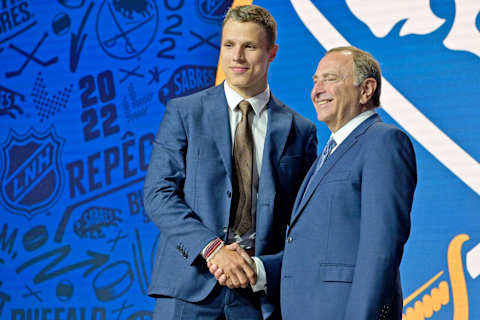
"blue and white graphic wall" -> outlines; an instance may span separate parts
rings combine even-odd
[[[207,1],[161,0],[104,0],[13,1],[0,1],[0,148],[1,152],[0,295],[0,318],[24,320],[43,319],[150,319],[154,300],[146,296],[158,231],[144,214],[142,189],[151,149],[151,144],[163,114],[166,101],[173,97],[189,94],[213,85],[218,59],[222,18],[231,1],[220,1],[214,7]]]

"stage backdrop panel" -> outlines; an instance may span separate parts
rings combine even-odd
[[[169,99],[193,93],[213,85],[218,61],[222,18],[232,1],[180,0],[112,0],[98,1],[80,0],[28,1],[0,1],[0,173],[1,177],[0,192],[1,213],[0,234],[0,318],[21,320],[46,319],[150,319],[155,301],[145,295],[152,267],[158,232],[145,214],[143,206],[143,183],[154,137]]]

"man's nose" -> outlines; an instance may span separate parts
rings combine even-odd
[[[320,80],[315,82],[313,87],[312,89],[312,93],[314,96],[318,94],[323,93],[325,90],[325,86],[324,82]]]
[[[236,61],[243,61],[244,59],[244,52],[243,48],[239,48],[241,47],[237,48],[236,48],[234,52],[233,59]]]

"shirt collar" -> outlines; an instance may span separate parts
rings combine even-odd
[[[268,102],[270,98],[270,92],[268,84],[265,90],[259,94],[253,97],[246,99],[242,97],[232,88],[228,85],[227,81],[224,81],[224,89],[228,105],[231,110],[234,111],[238,105],[242,100],[247,100],[251,105],[254,111],[257,116],[265,109]]]
[[[374,109],[370,109],[368,110],[363,112],[352,119],[348,122],[342,127],[334,133],[330,134],[332,135],[338,147],[360,124],[368,118],[376,113]]]

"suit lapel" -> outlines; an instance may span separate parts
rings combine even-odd
[[[268,122],[264,148],[264,154],[263,158],[267,157],[272,161],[262,162],[262,170],[267,167],[278,162],[283,152],[289,135],[293,117],[291,113],[287,111],[281,102],[280,102],[272,95],[268,105]]]
[[[303,196],[305,192],[306,187],[308,184],[308,182],[313,174],[317,165],[318,160],[319,162],[319,158],[318,156],[311,166],[306,175],[300,187],[296,197],[292,211],[292,219],[294,214],[298,211],[297,209],[300,204],[302,199],[304,198]]]
[[[378,115],[373,115],[360,124],[340,145],[327,159],[319,171],[317,175],[314,176],[309,190],[305,190],[305,186],[306,178],[302,186],[303,192],[299,193],[297,198],[298,206],[295,205],[291,220],[291,226],[293,224],[302,211],[306,204],[310,199],[315,190],[329,171],[333,168],[340,158],[351,148],[373,123],[381,120]],[[312,176],[312,172],[309,172],[308,176]],[[302,194],[306,191],[305,195]],[[318,157],[315,162],[318,161]]]
[[[268,121],[263,153],[261,175],[260,173],[259,181],[256,224],[257,224],[257,233],[272,225],[273,214],[273,204],[276,192],[275,185],[275,172],[288,139],[292,124],[292,114],[286,110],[283,104],[276,99],[272,94],[268,106]],[[271,209],[270,212],[263,214],[262,210],[267,203]]]
[[[225,167],[229,179],[232,183],[232,147],[230,125],[228,110],[228,106],[224,90],[223,84],[214,88],[204,97],[203,102],[204,108],[208,115],[209,123],[211,129],[212,137],[216,144]]]

